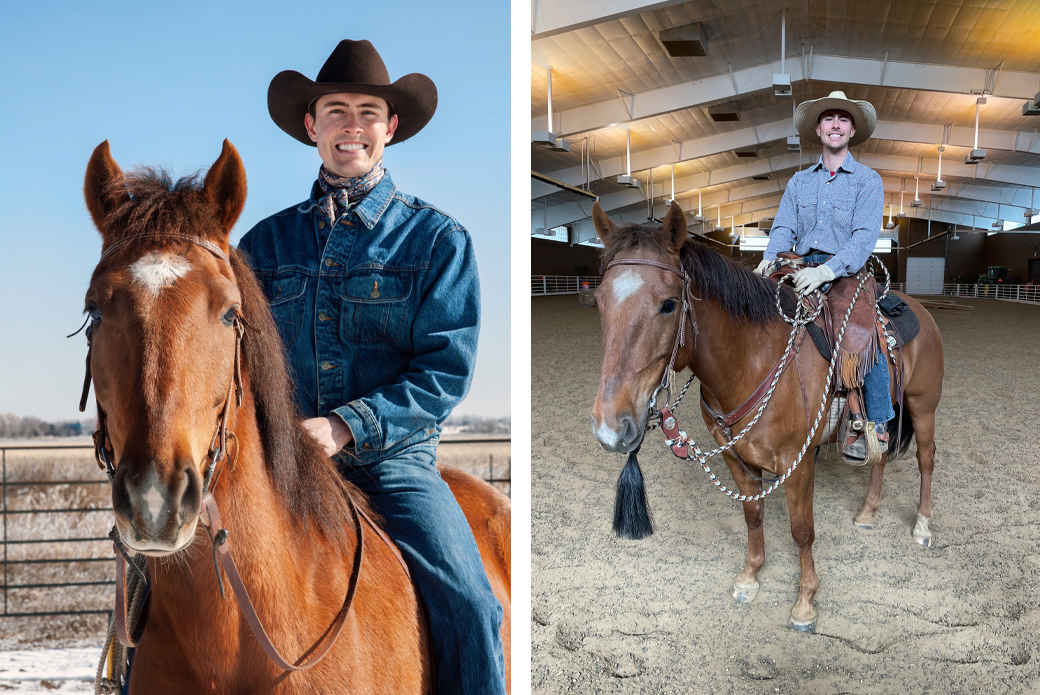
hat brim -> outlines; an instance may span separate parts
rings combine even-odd
[[[820,115],[829,110],[838,110],[847,112],[852,116],[856,130],[849,142],[850,147],[858,145],[870,138],[876,126],[876,112],[873,106],[869,102],[863,101],[843,99],[835,97],[826,97],[803,102],[797,106],[795,117],[797,129],[800,136],[809,142],[822,145],[820,136],[816,134],[816,129]]]
[[[276,75],[269,86],[268,95],[269,113],[276,124],[290,136],[307,145],[316,146],[307,133],[304,118],[312,101],[324,95],[340,93],[366,94],[379,97],[391,103],[398,118],[398,126],[388,146],[405,141],[420,131],[433,118],[437,105],[437,91],[435,85],[427,76],[417,73],[406,75],[387,86],[344,83],[316,83],[297,71],[287,70]]]

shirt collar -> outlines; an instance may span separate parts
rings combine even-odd
[[[389,206],[396,192],[396,188],[388,171],[384,170],[382,178],[378,184],[352,209],[366,227],[370,229],[374,227]],[[314,208],[325,195],[316,180],[312,186],[309,205]],[[301,207],[301,212],[306,211]]]
[[[852,157],[850,152],[847,152],[846,156],[841,165],[839,165],[838,170],[843,170],[849,173],[853,173],[858,166],[860,166]],[[817,170],[825,168],[823,162],[821,154],[817,164],[813,169]]]

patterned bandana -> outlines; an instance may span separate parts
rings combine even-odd
[[[359,202],[379,183],[385,171],[381,158],[368,173],[357,177],[339,177],[328,171],[323,164],[319,172],[318,182],[321,189],[326,195],[318,202],[321,208],[332,222]]]

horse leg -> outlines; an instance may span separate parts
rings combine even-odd
[[[872,466],[868,490],[862,509],[855,518],[854,522],[857,527],[867,529],[873,529],[873,518],[879,506],[881,495],[884,470],[888,457],[888,452],[883,454],[880,462]]]
[[[797,631],[814,633],[818,616],[813,603],[818,584],[812,552],[812,545],[815,538],[813,512],[814,471],[813,460],[805,458],[795,473],[786,482],[784,487],[790,512],[792,536],[799,549],[801,575],[799,585],[799,596],[792,610],[788,626]]]
[[[914,540],[923,546],[928,547],[933,543],[928,523],[932,515],[931,502],[931,483],[934,466],[934,456],[936,449],[934,441],[935,423],[935,412],[933,410],[920,415],[912,414],[917,450],[917,456],[921,478],[920,496],[916,523],[912,533]]]
[[[765,562],[763,525],[764,519],[764,500],[742,502],[748,533],[748,546],[745,567],[734,581],[732,595],[734,599],[741,603],[748,603],[754,600],[760,588],[757,576]],[[728,452],[724,452],[724,458],[728,464],[741,493],[747,495],[755,495],[761,492],[761,483],[751,478]],[[759,468],[749,466],[750,469],[762,474]]]

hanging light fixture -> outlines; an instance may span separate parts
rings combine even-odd
[[[639,182],[631,176],[631,134],[630,129],[626,129],[626,174],[617,176],[617,183],[634,188],[639,188]]]
[[[552,150],[569,152],[569,143],[562,138],[557,138],[553,131],[552,87],[552,70],[551,66],[547,66],[547,82],[548,114],[548,131],[532,131],[532,143],[548,146]]]
[[[715,232],[723,232],[724,230],[721,224],[721,203],[718,207],[718,216],[717,223],[713,230]]]
[[[941,143],[938,147],[939,158],[938,156],[938,167],[937,180],[932,186],[932,191],[940,191],[946,187],[946,182],[941,179],[941,175],[942,153],[945,149],[945,145]]]
[[[702,193],[701,189],[698,189],[698,213],[693,219],[694,222],[705,223],[705,218],[702,212],[702,199],[701,195]]]
[[[975,125],[974,144],[973,148],[965,158],[964,163],[977,165],[982,160],[986,157],[986,150],[978,148],[979,106],[986,103],[986,97],[983,95],[976,99],[976,112]]]

